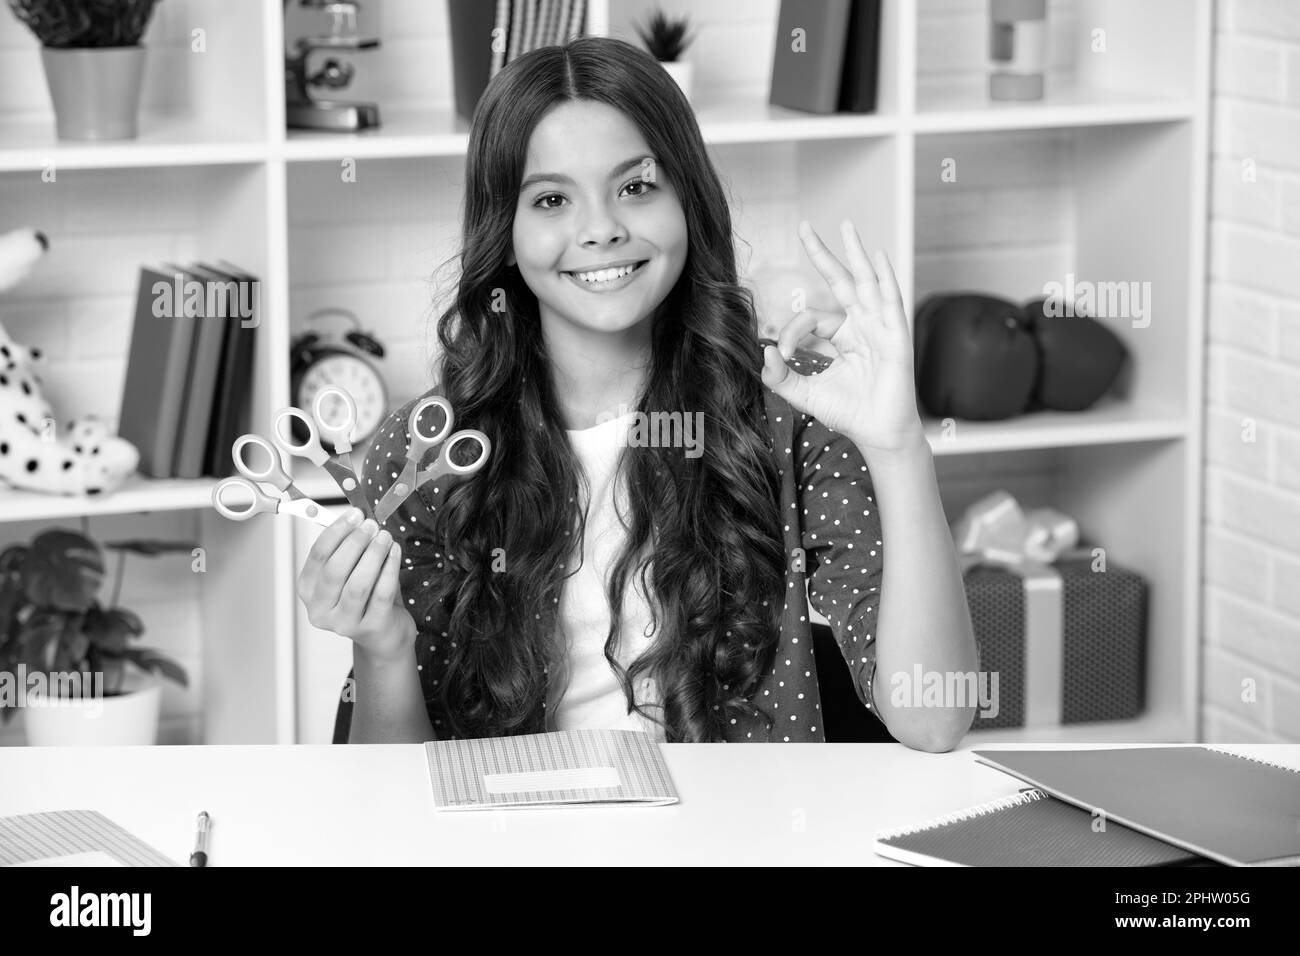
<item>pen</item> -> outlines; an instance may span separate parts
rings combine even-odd
[[[207,843],[210,820],[209,814],[205,811],[198,814],[194,851],[190,857],[190,867],[205,867],[207,862]]]

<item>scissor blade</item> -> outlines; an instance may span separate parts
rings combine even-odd
[[[326,461],[324,467],[338,485],[351,505],[361,510],[362,514],[368,517],[372,516],[369,502],[360,486],[359,480],[352,469],[332,457]]]
[[[416,464],[408,460],[402,471],[389,488],[381,498],[374,510],[374,517],[377,523],[382,526],[404,501],[414,492],[416,485]]]

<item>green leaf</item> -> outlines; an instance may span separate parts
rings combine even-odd
[[[79,533],[63,529],[53,529],[37,536],[22,568],[27,592],[33,602],[41,606],[65,610],[86,611],[93,603],[102,583],[104,572],[103,556],[94,541]]]
[[[143,669],[159,673],[165,678],[169,679],[184,687],[188,687],[188,678],[185,670],[172,660],[155,649],[145,648],[137,648],[127,652],[127,658]]]

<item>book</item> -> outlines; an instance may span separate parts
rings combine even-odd
[[[224,334],[205,458],[204,473],[216,477],[223,477],[234,473],[232,446],[237,437],[249,430],[246,419],[249,405],[256,329],[261,322],[259,297],[252,294],[251,301],[254,314],[251,319],[224,323]],[[202,263],[210,270],[242,283],[254,283],[258,279],[247,271],[220,258],[215,265]]]
[[[176,302],[176,275],[141,266],[118,427],[118,434],[139,450],[139,472],[155,478],[173,477],[175,446],[183,411],[193,338],[199,319],[185,315],[183,294]]]
[[[231,280],[196,264],[191,264],[183,269],[189,279],[202,283],[204,287],[203,307],[192,341],[189,369],[186,379],[186,394],[174,450],[173,475],[179,478],[199,478],[204,472],[218,374],[228,318],[209,313],[209,306],[220,312],[222,301],[212,296],[213,284],[223,284]]]
[[[1300,770],[1204,746],[1054,750],[973,750],[978,761],[1014,776],[1039,789],[1090,812],[1104,813],[1107,819],[1227,865],[1300,866]]]
[[[840,112],[869,113],[876,111],[878,76],[880,66],[880,32],[881,0],[851,0],[843,67],[841,75],[837,108]]]
[[[1090,813],[1034,788],[920,824],[877,833],[873,852],[889,859],[920,866],[994,866],[1027,867],[1093,866],[1171,866],[1214,865],[1203,857],[1110,821],[1100,830]]]
[[[429,741],[425,744],[436,810],[476,810],[559,807],[581,805],[629,805],[656,806],[678,803],[678,796],[657,743],[645,732],[607,729],[563,731],[529,735]]]
[[[778,17],[769,100],[770,104],[815,113],[826,114],[835,112],[838,104],[850,10],[848,0],[782,0]]]

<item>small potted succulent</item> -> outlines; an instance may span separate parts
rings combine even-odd
[[[27,25],[41,43],[42,62],[56,117],[57,137],[62,140],[96,141],[136,138],[145,54],[141,41],[157,0],[8,0],[15,17]]]
[[[689,33],[690,22],[689,17],[671,18],[661,8],[655,10],[646,25],[636,24],[635,29],[646,48],[673,78],[689,100],[692,94],[693,82],[693,64],[681,59],[682,54],[694,39],[694,35]]]
[[[65,528],[42,531],[30,544],[15,544],[0,553],[0,720],[7,724],[20,708],[29,745],[154,744],[157,735],[162,676],[187,686],[187,674],[177,663],[153,649],[130,646],[145,630],[137,614],[117,605],[126,551],[148,556],[194,549],[193,543],[132,540],[107,543],[106,547],[118,552],[116,584],[107,608],[97,599],[104,574],[103,551],[93,539]]]

